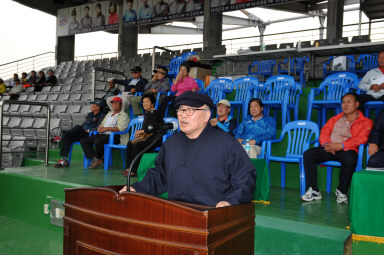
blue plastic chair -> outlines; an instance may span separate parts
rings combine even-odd
[[[369,101],[364,104],[364,115],[367,117],[369,117],[371,111],[374,110],[376,118],[377,118],[380,112],[380,111],[384,109],[384,102],[382,101]]]
[[[327,181],[326,192],[329,193],[331,192],[332,178],[332,168],[335,167],[341,167],[341,163],[337,161],[327,161],[319,164],[323,165],[327,167]],[[363,157],[364,151],[364,144],[361,144],[359,147],[358,157],[356,169],[356,172],[361,170],[362,168]]]
[[[297,120],[298,118],[298,109],[299,97],[302,93],[301,86],[296,82],[292,76],[283,75],[271,76],[273,77],[268,78],[263,87],[264,93],[264,98],[263,102],[265,111],[267,115],[269,115],[270,109],[274,109],[275,120],[277,121],[277,110],[282,110],[282,125],[290,121],[290,111],[294,111],[294,119]]]
[[[168,68],[169,66],[169,69],[168,76],[170,80],[175,79],[178,73],[179,73],[179,69],[180,65],[184,62],[184,60],[182,56],[177,56],[179,57],[174,57],[170,62]]]
[[[81,145],[80,142],[75,142],[71,144],[70,150],[68,156],[68,161],[69,165],[71,163],[71,159],[72,153],[73,145]],[[84,153],[83,162],[83,167],[87,169],[90,164],[92,159],[87,159]],[[94,135],[99,133],[96,131],[91,131],[89,134],[89,136]]]
[[[232,90],[232,80],[225,78],[222,78],[211,81],[208,87],[206,88],[205,93],[209,96],[210,96],[213,101],[214,104],[217,104],[220,100],[225,99],[225,97],[226,93]]]
[[[188,61],[191,56],[196,55],[198,55],[194,52],[192,51],[190,52],[189,52],[182,54],[183,61]]]
[[[168,130],[163,136],[162,143],[163,143],[170,137],[174,134],[175,130],[171,129],[172,130]],[[177,123],[178,126],[179,124],[178,119],[171,117],[167,117],[163,118],[165,123]],[[158,147],[153,151],[159,151],[160,147]],[[176,131],[180,131],[179,125]]]
[[[282,132],[279,139],[274,140],[270,140],[266,142],[266,151],[265,158],[270,172],[270,162],[281,162],[281,187],[284,188],[285,186],[286,166],[286,163],[295,163],[299,164],[300,174],[300,193],[302,196],[305,192],[305,173],[303,163],[303,154],[309,147],[313,143],[318,140],[319,136],[319,129],[316,123],[309,121],[301,120],[287,123],[283,128]],[[272,144],[282,142],[285,136],[289,137],[285,155],[283,156],[272,156]]]
[[[248,67],[248,75],[254,75],[263,77],[265,79],[273,75],[273,71],[276,64],[276,61],[274,60],[255,60],[257,61],[253,61]]]
[[[346,55],[346,70],[339,70],[341,71],[336,70],[332,70],[332,66],[333,60],[335,57],[336,56],[330,56],[328,60],[329,61],[324,62],[323,67],[323,77],[324,79],[329,75],[335,74],[343,72],[355,72],[355,63],[354,56],[352,55]]]
[[[355,74],[347,72],[335,74],[329,76],[320,84],[319,88],[312,89],[308,97],[308,101],[307,120],[311,120],[312,108],[318,110],[318,124],[321,128],[325,124],[326,120],[326,114],[328,109],[333,109],[336,115],[341,112],[341,100],[342,96],[358,86],[358,78]],[[315,99],[315,97],[320,95],[322,93],[322,99]]]
[[[205,92],[205,88],[204,81],[203,81],[199,79],[195,79],[195,82],[199,85],[200,91],[198,92],[203,93]]]
[[[373,69],[378,67],[378,65],[377,54],[361,54],[357,60],[355,66],[355,70],[354,72],[361,78],[369,71]]]
[[[243,112],[243,117],[244,115],[244,106],[250,100],[250,96],[253,94],[254,88],[258,88],[259,84],[258,79],[255,77],[245,76],[247,77],[242,77],[235,80],[233,83],[231,91],[235,90],[236,94],[234,100],[230,102],[232,110],[232,115],[235,109],[238,109],[237,120],[239,123],[240,117],[240,108]]]
[[[289,75],[297,77],[297,75],[301,85],[303,88],[305,84],[304,71],[305,63],[309,62],[309,57],[298,57],[296,58],[292,58],[288,59],[288,58],[278,64],[278,75],[282,74]],[[288,67],[285,69],[282,68],[282,64]],[[289,66],[287,66],[288,62],[289,60]]]
[[[131,120],[126,130],[119,132],[112,132],[110,135],[108,144],[104,144],[104,170],[108,170],[111,165],[112,167],[112,149],[117,149],[121,150],[121,154],[124,168],[126,167],[125,162],[125,153],[127,146],[125,145],[120,145],[114,144],[114,136],[117,135],[125,134],[130,133],[130,140],[134,139],[136,131],[141,129],[143,123],[144,117],[139,117]]]

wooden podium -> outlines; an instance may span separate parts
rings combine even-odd
[[[113,186],[111,187],[83,188],[66,189],[65,213],[64,222],[64,255],[116,255],[120,254],[139,255],[159,255],[163,254],[176,255],[201,255],[205,254],[226,255],[253,255],[254,237],[254,205],[250,203],[241,205],[218,208],[166,200],[152,196],[133,192],[119,194],[118,192],[123,186]]]

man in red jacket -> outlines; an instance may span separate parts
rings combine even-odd
[[[358,110],[359,104],[357,95],[352,93],[346,93],[342,99],[342,108],[343,112],[331,118],[322,128],[319,140],[321,147],[312,148],[305,151],[303,156],[306,182],[306,193],[301,197],[303,201],[311,201],[321,199],[321,194],[317,186],[317,164],[327,161],[337,161],[341,163],[339,179],[339,184],[335,192],[338,203],[348,203],[347,193],[353,173],[355,170],[357,163],[359,145],[367,143],[373,124],[371,120],[367,118]]]

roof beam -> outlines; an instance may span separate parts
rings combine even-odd
[[[202,34],[203,30],[201,30],[197,28],[193,28],[178,26],[164,25],[160,25],[151,28],[151,34]]]

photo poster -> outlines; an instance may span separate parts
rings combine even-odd
[[[137,25],[138,17],[138,2],[141,0],[123,0],[123,14],[122,21],[124,26]]]
[[[68,9],[59,9],[57,15],[57,35],[60,36],[64,36],[68,35],[69,31],[69,27],[70,17],[68,14]]]
[[[270,5],[283,3],[295,1],[296,0],[211,0],[211,11],[212,13],[221,12],[231,11],[249,8],[251,8]]]

